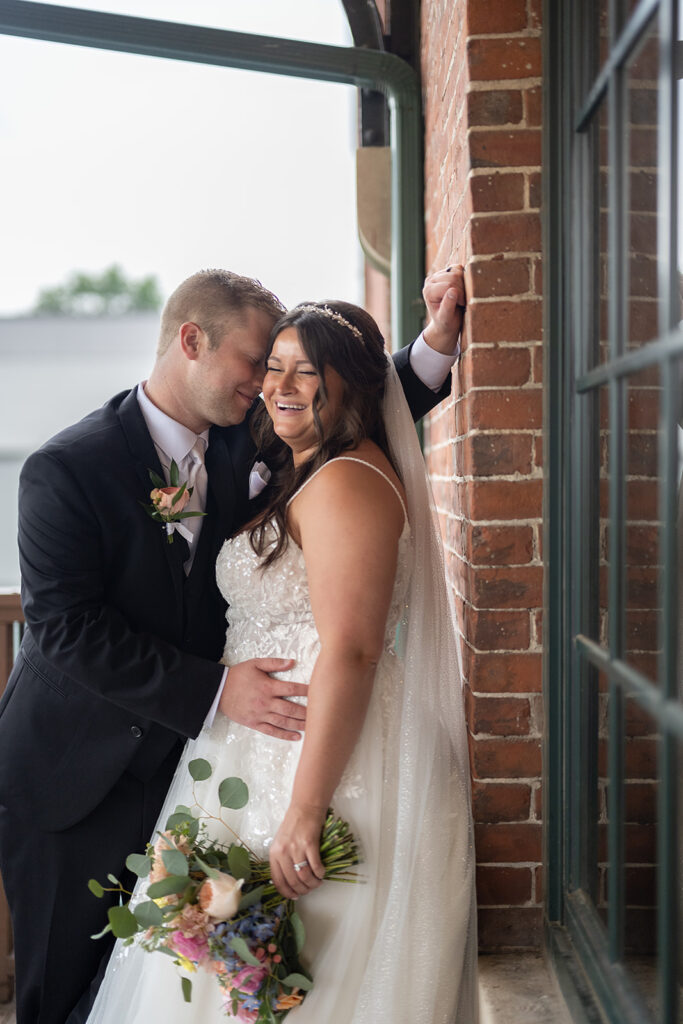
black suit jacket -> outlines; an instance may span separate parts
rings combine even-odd
[[[149,502],[149,468],[162,472],[134,391],[123,393],[52,439],[26,461],[20,480],[19,544],[26,632],[0,708],[0,802],[45,830],[61,830],[81,820],[99,803],[126,769],[143,780],[152,776],[180,738],[197,736],[214,698],[224,669],[218,663],[224,647],[226,606],[215,584],[214,565],[222,542],[249,518],[248,477],[255,454],[247,422],[230,428],[211,428],[206,460],[208,479],[207,509],[191,573],[186,578],[182,564],[186,548],[182,542],[167,543],[164,527],[149,518],[139,504]],[[450,380],[438,395],[428,389],[412,374],[406,349],[394,357],[414,416],[418,419],[448,393]]]

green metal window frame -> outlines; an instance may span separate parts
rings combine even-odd
[[[392,159],[392,255],[391,262],[392,330],[394,347],[402,347],[411,342],[421,331],[424,312],[421,290],[424,278],[423,135],[419,79],[407,62],[388,52],[356,47],[338,47],[201,27],[17,0],[0,0],[0,34],[268,73],[340,83],[383,92],[389,100]]]
[[[658,729],[657,897],[658,1020],[665,1024],[678,1022],[678,789],[677,748],[683,738],[683,707],[678,695],[677,425],[681,406],[679,366],[683,356],[677,257],[678,180],[676,42],[680,0],[641,0],[630,10],[624,0],[609,0],[610,45],[597,74],[591,78],[599,40],[586,35],[584,14],[597,6],[589,0],[544,0],[544,107],[545,397],[546,472],[545,491],[546,610],[544,680],[546,707],[544,799],[546,886],[546,940],[567,1000],[577,1020],[608,1020],[614,1024],[641,1024],[655,1020],[623,964],[624,864],[624,701],[631,699],[650,716]],[[657,686],[625,659],[623,606],[625,549],[626,398],[629,380],[647,368],[659,368],[661,385],[658,429],[660,546],[659,653]],[[652,24],[657,26],[659,49],[657,178],[659,338],[631,351],[625,344],[628,294],[626,113],[628,61]],[[609,350],[606,361],[594,366],[589,360],[590,324],[598,304],[589,276],[596,263],[598,227],[589,204],[598,184],[591,180],[591,126],[598,107],[606,101],[608,121],[608,180]],[[584,630],[598,601],[590,525],[596,521],[590,474],[598,429],[595,397],[602,387],[609,393],[609,534],[608,637],[605,645]],[[605,674],[609,682],[609,724],[608,923],[605,927],[595,906],[597,758],[597,688],[587,684],[588,672]]]

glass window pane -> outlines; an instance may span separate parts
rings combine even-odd
[[[246,3],[242,0],[186,0],[85,0],[81,3],[64,3],[60,0],[37,0],[53,5],[77,7],[95,11],[190,24],[213,28],[333,44],[351,45],[351,36],[342,5],[338,0],[252,0]]]

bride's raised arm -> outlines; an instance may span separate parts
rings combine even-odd
[[[343,458],[328,463],[303,489],[290,507],[291,531],[304,552],[312,608],[321,645],[309,688],[307,722],[302,750],[288,810],[271,846],[270,860],[274,884],[286,896],[294,898],[319,885],[324,873],[319,854],[319,836],[328,807],[360,733],[371,694],[377,664],[384,646],[385,629],[396,572],[398,542],[405,520],[399,498],[387,480],[372,468]],[[369,444],[366,458],[400,483],[377,448]]]

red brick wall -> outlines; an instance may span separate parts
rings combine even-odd
[[[422,0],[422,71],[425,117],[425,193],[428,271],[457,262],[466,263],[469,298],[463,355],[455,372],[453,397],[431,416],[425,434],[427,455],[446,548],[449,577],[455,593],[463,653],[465,695],[470,735],[477,845],[481,948],[538,946],[542,913],[541,831],[541,752],[542,492],[541,227],[540,220],[541,84],[540,0]]]

